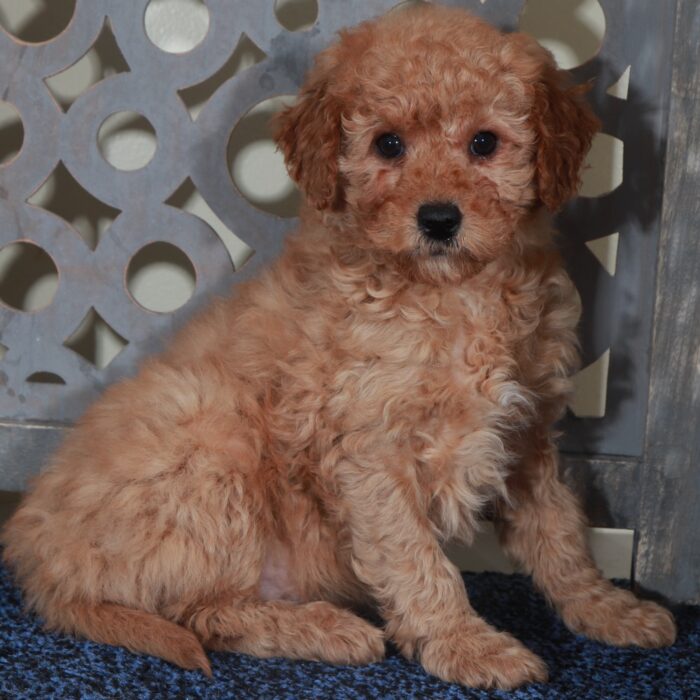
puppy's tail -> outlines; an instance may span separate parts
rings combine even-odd
[[[212,676],[210,664],[201,643],[192,632],[155,614],[110,603],[88,604],[73,603],[61,609],[59,624],[50,626],[82,636],[97,642],[125,647],[134,652],[157,656],[186,669],[200,669],[208,676]]]

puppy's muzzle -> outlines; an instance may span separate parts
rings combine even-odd
[[[421,205],[417,213],[417,219],[419,230],[431,240],[448,243],[456,234],[462,221],[462,214],[460,210],[455,204],[447,202],[432,202]]]

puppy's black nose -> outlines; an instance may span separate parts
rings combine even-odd
[[[434,202],[421,205],[417,213],[417,219],[419,228],[423,234],[434,240],[446,242],[454,236],[458,229],[462,220],[462,214],[459,208],[455,204],[447,202]]]

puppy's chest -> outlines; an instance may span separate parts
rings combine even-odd
[[[399,323],[387,336],[395,340],[375,362],[370,362],[356,375],[359,389],[354,395],[354,415],[359,429],[368,424],[380,427],[380,434],[389,437],[409,460],[430,503],[430,516],[445,537],[459,536],[468,539],[475,528],[478,513],[489,500],[505,493],[506,479],[513,457],[507,450],[508,435],[531,424],[535,415],[535,403],[521,379],[516,354],[520,335],[509,324],[508,316],[500,307],[483,309],[478,306],[471,314],[469,308],[454,316],[414,323]]]
[[[416,431],[413,438],[417,454],[422,455],[424,463],[439,472],[480,460],[501,463],[505,458],[500,447],[507,433],[527,427],[533,421],[535,409],[531,394],[521,380],[518,366],[509,340],[497,327],[481,328],[466,321],[448,335],[443,349],[432,364],[424,369],[418,385],[418,393],[425,400],[416,416]]]
[[[396,333],[396,344],[386,350],[381,359],[381,367],[387,379],[388,386],[403,394],[403,405],[422,404],[423,411],[441,421],[452,416],[455,420],[484,426],[508,418],[515,422],[527,420],[531,404],[528,391],[521,379],[516,354],[518,335],[509,325],[506,316],[493,309],[481,315],[464,311],[443,325],[426,323],[407,326]]]

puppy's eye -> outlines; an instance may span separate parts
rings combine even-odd
[[[498,144],[498,138],[494,133],[487,131],[483,131],[477,133],[473,138],[470,145],[470,152],[474,155],[480,157],[485,157],[491,155],[495,150]]]
[[[379,136],[375,141],[375,145],[378,152],[383,158],[390,159],[396,159],[404,153],[404,146],[400,137],[393,133],[386,133]]]

